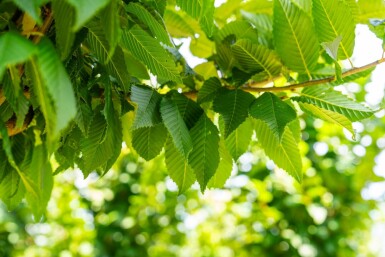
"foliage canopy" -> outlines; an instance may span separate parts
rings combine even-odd
[[[182,194],[197,180],[203,192],[207,187],[222,187],[231,172],[232,164],[246,150],[254,133],[261,148],[276,164],[301,183],[302,177],[301,129],[299,118],[304,115],[311,115],[342,126],[355,134],[351,123],[373,116],[374,110],[335,90],[334,86],[367,76],[377,64],[385,61],[383,57],[363,67],[353,67],[350,58],[353,54],[356,24],[367,24],[380,39],[384,39],[385,3],[381,0],[299,0],[250,1],[230,0],[216,9],[213,0],[151,0],[129,1],[107,0],[82,1],[66,0],[32,0],[28,2],[17,0],[7,0],[0,3],[0,55],[1,102],[0,197],[11,210],[25,197],[37,217],[41,216],[45,209],[53,186],[53,175],[76,165],[86,177],[94,170],[103,176],[116,161],[121,150],[122,142],[146,160],[152,160],[164,150],[166,167]],[[190,52],[206,61],[192,69],[179,51],[179,38],[190,38]]]

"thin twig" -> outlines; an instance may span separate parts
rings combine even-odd
[[[292,84],[280,87],[253,87],[254,84],[250,84],[246,87],[242,87],[243,90],[249,92],[274,92],[285,91],[294,89],[299,88],[301,88],[323,84],[335,81],[336,77],[335,76],[331,76],[325,78],[303,82],[302,83]],[[351,69],[342,73],[342,78],[362,72],[374,67],[375,67],[380,64],[385,62],[385,58],[383,56],[382,58],[378,60],[363,66]],[[256,83],[260,84],[260,81]]]

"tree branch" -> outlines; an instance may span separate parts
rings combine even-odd
[[[242,87],[243,90],[249,92],[277,92],[290,90],[323,84],[332,82],[332,81],[336,80],[336,76],[332,76],[321,79],[313,80],[312,80],[300,83],[287,85],[286,86],[278,87],[253,87],[253,84],[249,85],[246,87]],[[378,60],[363,66],[351,69],[342,73],[342,78],[362,72],[374,67],[375,67],[380,64],[385,62],[385,58],[383,56],[382,58]],[[262,82],[257,82],[254,84],[259,84]]]

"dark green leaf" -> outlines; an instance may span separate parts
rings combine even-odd
[[[290,129],[287,127],[284,132],[280,141],[278,139],[274,133],[265,122],[257,119],[255,132],[256,130],[258,141],[261,145],[265,152],[268,157],[272,159],[277,166],[283,169],[287,172],[299,182],[301,182],[303,177],[302,170],[302,162],[301,157],[297,143],[295,137]]]
[[[182,116],[179,111],[177,106],[171,99],[163,98],[160,105],[160,109],[162,118],[165,125],[177,149],[186,159],[191,150],[193,146],[191,138],[187,127],[184,121]]]
[[[154,158],[159,155],[165,143],[167,136],[167,130],[162,123],[161,123],[151,127],[146,127],[133,130],[132,135],[132,145],[141,157],[148,161]]]
[[[192,150],[188,158],[189,163],[193,169],[200,186],[202,193],[205,189],[207,184],[217,169],[220,160],[218,148],[219,148],[219,140],[218,129],[206,115],[202,115],[198,122],[196,124],[191,130],[190,133],[193,144]]]
[[[204,82],[201,88],[198,93],[197,100],[198,103],[203,103],[208,101],[212,101],[215,97],[218,91],[222,86],[221,83],[219,79],[215,77],[212,77],[210,78]]]
[[[161,100],[161,95],[154,90],[143,86],[132,86],[132,93],[131,100],[137,104],[137,109],[133,126],[132,129],[136,129],[144,127],[150,127],[155,125],[161,122],[161,119],[159,111],[159,104]]]
[[[131,52],[133,56],[144,63],[149,69],[153,74],[157,75],[160,80],[169,80],[174,81],[178,83],[182,82],[178,71],[173,60],[169,54],[159,43],[159,42],[148,34],[137,25],[127,31],[123,32],[122,40],[122,44],[125,48]]]
[[[217,96],[214,100],[213,107],[214,111],[219,113],[223,116],[225,126],[224,133],[224,137],[226,138],[242,123],[243,123],[248,116],[248,110],[250,105],[255,98],[252,95],[241,90],[227,90]]]
[[[189,165],[187,159],[185,159],[183,155],[177,150],[171,138],[169,137],[166,143],[165,150],[165,161],[168,173],[173,181],[177,184],[180,194],[185,192],[196,180],[195,175],[192,169]]]
[[[277,138],[281,140],[286,127],[289,123],[296,119],[296,112],[291,106],[284,102],[278,97],[272,93],[266,92],[256,99],[250,107],[250,115],[255,118],[264,121],[268,125],[270,129]]]
[[[247,119],[235,130],[225,139],[225,143],[228,150],[234,160],[237,161],[241,155],[247,151],[249,147],[251,139],[254,129],[253,130],[253,125],[250,119]]]

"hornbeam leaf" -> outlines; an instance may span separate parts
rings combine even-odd
[[[57,55],[54,47],[47,38],[43,38],[39,46],[39,54],[37,58],[37,63],[39,71],[44,87],[36,90],[47,90],[49,94],[49,99],[44,99],[39,98],[41,105],[50,100],[52,100],[52,105],[54,108],[53,113],[50,111],[43,112],[46,120],[53,120],[54,127],[53,125],[52,131],[48,131],[51,135],[54,138],[58,137],[60,133],[76,115],[76,102],[71,82],[66,71]],[[49,103],[47,108],[50,108]]]
[[[249,147],[251,138],[253,133],[253,125],[250,119],[246,119],[243,123],[226,138],[225,141],[226,146],[232,157],[236,162],[240,156],[247,151],[248,147]]]
[[[159,111],[159,104],[161,100],[161,95],[154,90],[143,86],[136,85],[132,87],[132,93],[131,100],[138,105],[133,126],[131,127],[134,129],[145,127],[150,127],[162,122]]]
[[[116,48],[121,36],[120,19],[119,15],[115,15],[118,13],[118,7],[119,1],[117,0],[113,0],[108,3],[107,7],[102,10],[101,17],[103,17],[103,19],[102,26],[108,42],[110,48],[109,49],[109,56],[113,56],[115,49]]]
[[[255,118],[264,121],[268,125],[270,129],[280,141],[287,125],[296,118],[296,112],[291,106],[284,102],[278,97],[272,93],[266,92],[256,99],[250,107],[250,115]]]
[[[252,43],[252,41],[243,39],[236,42],[232,47],[232,51],[241,68],[247,72],[251,72],[264,71],[268,76],[270,78],[280,73],[282,65],[279,60],[278,56],[271,50],[264,46]]]
[[[188,129],[184,121],[182,116],[179,111],[177,106],[171,99],[163,98],[160,105],[160,110],[163,121],[170,135],[173,140],[175,146],[180,153],[187,159],[188,155],[192,149],[193,145]]]
[[[175,91],[174,93],[173,91],[172,99],[176,104],[179,110],[188,129],[191,129],[199,119],[203,113],[203,109],[195,102],[183,95]]]
[[[256,30],[248,22],[240,20],[241,21],[234,21],[227,24],[216,34],[217,40],[221,41],[225,39],[227,37],[231,35],[234,35],[237,40],[244,39],[248,39],[255,42],[258,42],[258,34]]]
[[[301,93],[301,96],[292,98],[293,100],[304,103],[312,104],[324,109],[341,114],[345,116],[351,121],[358,121],[369,117],[373,115],[373,111],[359,103],[358,103],[339,92],[334,90],[327,86],[321,85],[323,86],[317,86],[305,88]]]
[[[0,120],[0,133],[2,140],[2,146],[9,163],[14,170],[15,170],[23,183],[28,193],[32,195],[30,196],[38,198],[39,193],[36,191],[36,187],[34,186],[34,182],[23,172],[17,164],[15,160],[17,159],[17,155],[14,156],[13,152],[12,151],[11,142],[7,132],[7,129],[4,124]],[[25,150],[23,149],[17,149],[16,147],[16,150]]]
[[[173,181],[177,184],[179,190],[179,194],[184,193],[196,180],[196,178],[193,170],[189,165],[187,160],[176,148],[171,140],[170,136],[166,142],[165,151],[165,161],[168,173]]]
[[[329,122],[337,124],[346,128],[347,129],[354,135],[354,131],[353,129],[352,122],[345,116],[339,113],[324,109],[312,104],[299,102],[299,105],[303,111],[311,115]]]
[[[272,20],[270,15],[264,14],[259,14],[248,12],[241,10],[241,13],[243,17],[253,25],[254,25],[256,29],[260,32],[264,34],[268,34],[272,33],[273,28],[272,27]]]
[[[84,0],[80,1],[76,0],[65,0],[69,3],[76,9],[76,21],[73,28],[75,31],[79,29],[88,21],[98,12],[106,6],[110,1],[108,0]]]
[[[190,132],[193,145],[192,151],[188,157],[188,161],[193,169],[200,186],[202,193],[205,189],[207,184],[216,171],[220,160],[218,148],[219,148],[219,140],[218,129],[206,115],[202,115],[199,120],[191,130]]]
[[[25,188],[22,182],[21,181],[20,177],[16,171],[8,166],[4,167],[8,169],[2,171],[2,177],[3,177],[0,183],[0,198],[2,202],[6,205],[8,210],[11,211],[15,209],[20,203],[24,197],[25,195]]]
[[[264,121],[257,120],[255,130],[257,135],[258,141],[261,145],[265,152],[268,157],[272,159],[277,166],[287,172],[299,182],[303,181],[302,180],[302,162],[301,157],[297,143],[295,138],[290,128],[286,127],[280,141],[277,138],[274,133]]]
[[[35,45],[33,44],[25,38],[13,32],[6,32],[0,36],[0,80],[2,79],[4,71],[8,65],[14,65],[19,64],[26,61],[32,57],[38,51]]]
[[[178,83],[182,83],[179,73],[174,62],[174,61],[166,50],[161,46],[157,40],[152,37],[146,32],[137,25],[128,30],[123,31],[122,42],[123,47],[130,51],[134,57],[143,62],[150,70],[153,74],[157,75],[159,79],[164,80],[169,80],[174,81]]]
[[[310,78],[310,71],[314,69],[318,59],[319,53],[319,46],[316,34],[313,25],[311,17],[290,0],[276,0],[274,3],[273,34],[276,49],[284,64],[291,69],[295,71],[307,74]]]
[[[129,3],[126,8],[127,11],[133,14],[138,17],[140,21],[144,23],[148,26],[152,33],[158,40],[171,47],[175,45],[170,41],[170,37],[167,32],[165,28],[165,26],[162,19],[159,14],[155,12],[151,12],[142,5],[137,3]],[[159,17],[154,17],[156,15]]]
[[[16,170],[12,169],[8,163],[6,155],[3,149],[1,149],[0,152],[0,198],[6,205],[8,210],[10,211],[16,208],[23,198],[25,193],[25,188],[22,183],[20,177],[16,171]]]
[[[86,103],[80,100],[78,103],[77,116],[76,114],[75,121],[76,123],[81,131],[82,131],[83,135],[87,137],[88,135],[88,131],[92,120],[89,118],[93,116],[93,112],[91,106],[90,106]]]
[[[126,65],[124,57],[124,53],[120,47],[116,47],[112,49],[107,36],[105,33],[105,28],[101,24],[101,20],[95,20],[87,24],[88,32],[87,37],[87,41],[90,47],[93,51],[96,57],[100,62],[100,63],[105,65],[107,69],[111,76],[113,76],[125,91],[128,91],[129,83],[131,79],[130,76],[129,71]],[[113,56],[111,54],[113,49]]]
[[[53,185],[53,178],[51,166],[49,162],[48,156],[47,149],[41,144],[36,146],[33,150],[32,158],[29,169],[25,172],[25,176],[33,183],[31,183],[38,195],[30,194],[26,194],[26,198],[32,210],[36,220],[39,220],[45,211],[50,198]]]
[[[208,188],[222,188],[225,184],[228,178],[230,177],[233,165],[232,157],[226,148],[226,147],[222,139],[221,139],[219,143],[219,147],[220,161],[217,170],[210,180],[208,184],[207,185]]]
[[[97,111],[92,120],[88,133],[88,137],[82,137],[80,141],[80,148],[82,152],[81,163],[78,164],[86,178],[92,171],[93,171],[105,164],[112,157],[113,149],[117,146],[108,140],[107,133],[108,126],[106,121],[103,115],[98,112]]]
[[[139,155],[143,158],[148,161],[156,157],[161,151],[165,143],[167,136],[167,131],[163,124],[161,123],[151,127],[146,127],[133,130],[132,135],[132,145]]]
[[[341,59],[347,59],[352,55],[354,46],[355,34],[355,17],[353,17],[352,11],[349,6],[345,1],[337,0],[313,0],[313,14],[315,26],[318,36],[319,42],[330,42],[334,41],[337,37],[341,36],[342,38],[340,45],[340,50],[337,56]]]
[[[123,137],[122,124],[118,112],[114,109],[112,95],[112,87],[109,81],[108,83],[105,84],[105,98],[104,115],[106,119],[107,123],[107,132],[106,139],[105,143],[110,145],[112,152],[111,157],[107,160],[106,164],[101,168],[103,176],[112,166],[116,161],[120,154]]]
[[[223,118],[225,126],[224,133],[224,137],[226,138],[242,123],[243,123],[248,116],[248,110],[250,105],[255,98],[250,94],[238,89],[236,90],[227,90],[220,94],[214,99],[213,107],[214,111],[220,113]]]
[[[222,86],[220,81],[219,79],[215,77],[212,77],[210,78],[204,82],[201,88],[198,93],[197,100],[198,103],[203,103],[208,101],[212,101],[215,98],[216,94],[221,87]]]
[[[53,13],[55,20],[56,38],[56,42],[60,51],[60,55],[62,60],[66,59],[69,55],[75,39],[75,32],[73,31],[73,27],[75,23],[75,11],[74,7],[69,4],[66,0],[55,0],[57,1],[52,1],[52,5]]]
[[[166,8],[164,15],[164,20],[167,27],[167,31],[174,37],[186,37],[193,36],[195,32],[194,31],[193,27],[184,19],[177,13],[171,10],[167,9]]]
[[[28,112],[29,107],[29,103],[27,99],[24,95],[21,88],[19,82],[20,84],[19,76],[15,74],[17,76],[12,76],[7,74],[4,78],[3,82],[3,86],[4,94],[7,100],[11,106],[17,118],[16,126],[17,128],[21,128],[24,122],[26,115]],[[10,78],[12,78],[17,81],[12,81],[12,79]]]
[[[211,37],[214,31],[214,12],[215,8],[214,5],[214,0],[192,0],[188,1],[182,0],[177,0],[176,2],[179,7],[188,14],[192,17],[199,21],[202,29],[209,37]]]

